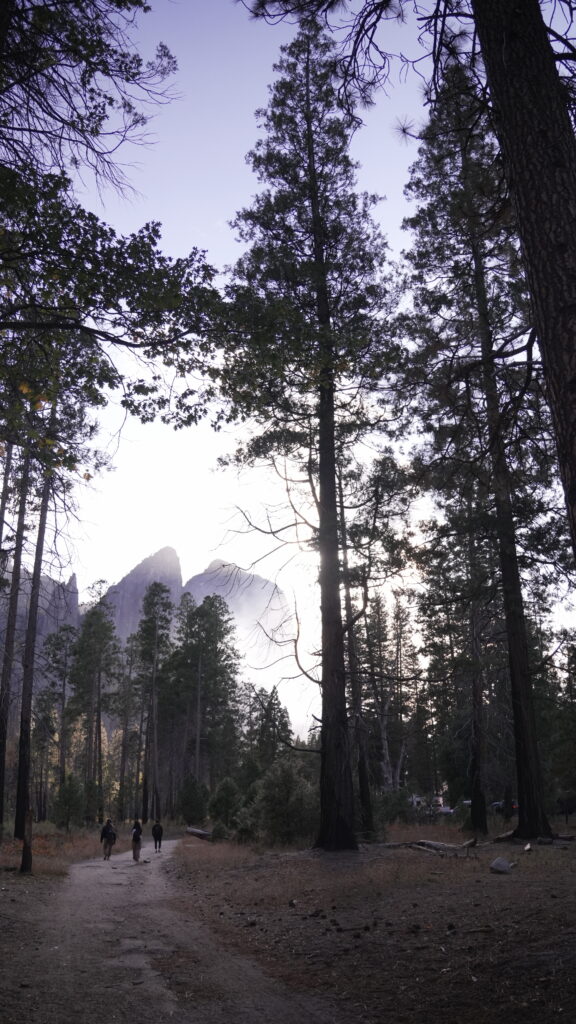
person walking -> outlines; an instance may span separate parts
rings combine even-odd
[[[116,833],[113,827],[111,819],[108,818],[101,831],[100,841],[103,843],[103,860],[109,860],[113,846],[116,840]]]
[[[132,844],[132,851],[133,859],[136,863],[140,860],[141,845],[142,827],[138,819],[135,819],[131,834]]]
[[[154,841],[155,848],[155,852],[161,852],[162,839],[163,833],[163,827],[157,818],[152,828],[152,834]]]

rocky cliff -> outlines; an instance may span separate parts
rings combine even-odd
[[[118,637],[123,641],[137,629],[141,615],[143,597],[150,583],[158,581],[168,587],[172,601],[176,606],[184,593],[190,594],[199,605],[208,595],[218,595],[225,600],[235,620],[240,640],[276,631],[286,616],[287,608],[284,595],[271,581],[241,569],[220,559],[212,561],[203,572],[192,577],[183,585],[180,562],[176,551],[170,547],[165,547],[144,560],[119,582],[108,590],[106,597],[112,609]]]
[[[149,585],[154,582],[160,582],[168,588],[173,603],[178,603],[182,592],[182,577],[179,557],[172,547],[165,547],[142,561],[118,583],[110,587],[105,596],[111,608],[118,636],[123,642],[136,631],[141,617],[143,597]]]
[[[180,561],[174,548],[166,547],[145,559],[116,584],[110,587],[105,596],[111,608],[118,637],[123,642],[137,630],[142,612],[142,602],[148,586],[154,581],[167,585],[173,605],[178,605],[183,593],[189,593],[199,605],[207,595],[218,595],[225,600],[235,621],[239,646],[253,660],[258,661],[266,644],[266,636],[277,634],[287,617],[287,605],[283,593],[269,580],[241,569],[220,559],[212,561],[203,572],[192,577],[183,585]],[[76,577],[72,576],[67,583],[58,583],[45,575],[42,579],[38,627],[39,651],[45,637],[63,625],[81,626],[83,608],[79,607]],[[16,654],[16,664],[18,668],[25,631],[30,592],[30,576],[24,571],[18,605]],[[5,628],[7,609],[7,591],[0,605],[0,636]],[[38,662],[38,677],[41,681],[41,670]]]
[[[76,576],[72,575],[67,582],[57,582],[44,574],[41,578],[38,617],[37,634],[40,641],[49,634],[55,632],[63,625],[79,626],[80,617]],[[32,579],[31,574],[23,567],[21,576],[18,600],[16,626],[17,652],[23,642],[26,629]],[[11,578],[11,570],[8,568],[1,593],[0,612],[0,634],[3,638],[6,625]]]

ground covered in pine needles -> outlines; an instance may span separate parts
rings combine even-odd
[[[199,915],[227,946],[246,951],[282,982],[337,996],[343,1015],[367,1022],[477,1024],[549,1022],[557,1019],[576,1020],[576,842],[558,842],[552,847],[533,844],[483,844],[467,854],[445,856],[420,849],[365,845],[358,854],[288,853],[234,851],[193,840],[181,848],[173,864],[189,913]],[[429,826],[415,830],[391,828],[388,840],[438,839],[456,845],[466,838],[453,827]],[[498,855],[516,863],[510,874],[494,875],[489,866]],[[574,836],[575,829],[561,829]]]
[[[181,834],[157,857],[147,840],[141,865],[132,864],[127,837],[119,843],[110,862],[102,862],[97,836],[78,837],[72,845],[58,836],[36,838],[33,877],[18,875],[18,844],[4,843],[0,849],[0,986],[4,1024],[66,1024],[151,1018],[179,1023],[267,1020],[272,1024],[351,1024],[355,1022],[403,1024],[532,1024],[576,1020],[576,841],[558,841],[552,846],[491,843],[443,856],[425,849],[378,844],[363,846],[358,853],[321,853],[309,850],[254,850],[226,843],[214,844]],[[430,825],[412,829],[390,828],[389,843],[424,839],[459,844],[467,838],[454,826]],[[498,875],[489,870],[496,856],[516,863],[510,874]],[[68,873],[69,862],[82,860]]]

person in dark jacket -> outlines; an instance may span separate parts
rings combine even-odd
[[[163,833],[163,828],[159,820],[157,819],[154,824],[152,828],[152,835],[154,840],[155,848],[155,852],[161,852],[162,839]]]
[[[116,833],[113,827],[111,819],[109,817],[102,828],[100,840],[103,844],[104,861],[110,859],[112,848],[116,840]]]
[[[132,828],[131,836],[132,842],[132,853],[134,862],[138,862],[140,858],[141,845],[142,827],[138,819],[136,819]]]

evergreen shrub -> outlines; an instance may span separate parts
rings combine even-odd
[[[318,793],[299,773],[290,761],[283,759],[275,762],[263,777],[260,784],[260,791],[255,804],[259,828],[266,840],[272,843],[289,844],[298,839],[312,839],[319,820]]]

